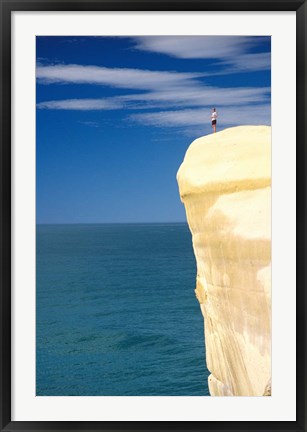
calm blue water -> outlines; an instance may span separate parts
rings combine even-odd
[[[208,373],[205,364],[203,321],[199,305],[194,295],[196,268],[191,243],[191,235],[186,224],[94,224],[90,225],[37,225],[37,370],[37,395],[95,395],[135,395],[208,395],[207,379]]]

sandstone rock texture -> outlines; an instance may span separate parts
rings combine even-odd
[[[211,373],[209,377],[209,388],[211,396],[259,396],[271,394],[271,128],[267,126],[239,126],[200,138],[194,141],[187,150],[184,160],[177,173],[177,178],[181,199],[185,206],[188,223],[192,234],[192,241],[197,264],[196,293],[204,318],[207,367]]]

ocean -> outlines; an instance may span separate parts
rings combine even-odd
[[[203,320],[198,302],[194,294],[196,271],[196,265],[192,247],[191,233],[186,223],[166,223],[162,224],[99,224],[37,225],[36,288],[36,395],[41,396],[200,396],[209,395],[207,382],[208,372],[205,361]]]

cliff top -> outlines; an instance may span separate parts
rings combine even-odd
[[[191,193],[210,192],[220,191],[221,192],[253,189],[270,185],[271,179],[271,126],[239,126],[228,129],[196,139],[189,147],[187,151],[183,162],[178,170],[177,177],[181,197]]]

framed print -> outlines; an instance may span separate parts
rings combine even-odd
[[[115,0],[87,2],[28,1],[1,1],[2,66],[1,155],[2,186],[1,191],[1,430],[197,429],[212,430],[305,430],[305,125],[306,1],[234,2],[120,2]]]

